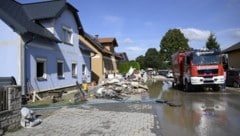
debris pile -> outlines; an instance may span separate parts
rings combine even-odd
[[[132,95],[136,94],[140,94],[145,92],[149,90],[148,89],[147,85],[145,85],[146,80],[144,79],[143,78],[142,74],[138,73],[134,73],[134,69],[133,71],[130,67],[129,73],[124,77],[120,75],[115,75],[114,77],[110,76],[108,76],[112,78],[107,78],[93,90],[91,91],[94,91],[94,96],[97,98],[107,98],[119,100],[122,100],[124,96]]]

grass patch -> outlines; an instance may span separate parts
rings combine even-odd
[[[52,106],[64,106],[73,105],[81,103],[82,102],[76,102],[76,95],[80,93],[78,91],[74,91],[74,92],[67,93],[63,94],[61,98],[58,98],[56,99],[57,101],[53,103],[53,102],[50,96],[48,96],[41,99],[43,100],[38,100],[34,102],[31,101],[33,100],[29,100],[27,104],[23,106],[34,108],[42,108]]]

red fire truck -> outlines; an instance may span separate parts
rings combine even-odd
[[[218,50],[209,50],[203,49],[205,50],[197,50],[179,51],[175,53],[171,56],[172,58],[172,67],[174,79],[173,84],[173,86],[177,86],[182,88],[186,91],[190,91],[197,88],[198,87],[211,88],[215,91],[219,91],[224,83],[225,82],[224,71],[223,65],[221,59],[221,52]]]

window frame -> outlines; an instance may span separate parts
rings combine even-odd
[[[77,66],[78,64],[74,62],[72,64],[72,76],[73,78],[77,78],[78,72],[78,67]],[[75,65],[75,70],[73,66],[73,65]]]
[[[63,34],[63,39],[64,43],[68,44],[73,45],[73,32],[72,28],[66,26],[62,26]],[[69,35],[69,36],[66,35],[70,34]]]
[[[45,58],[36,58],[36,76],[37,80],[47,80],[47,73],[46,75],[47,71],[47,59]],[[42,71],[42,76],[38,76],[38,63],[43,63],[43,69],[42,67],[43,73]]]
[[[58,71],[56,71],[58,79],[64,79],[65,78],[64,71],[64,60],[57,60],[56,66],[56,70]],[[62,64],[61,67],[61,73],[59,73],[59,65],[57,64]]]
[[[87,82],[87,68],[86,64],[82,64],[82,78],[83,82]]]

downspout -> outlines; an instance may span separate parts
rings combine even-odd
[[[20,55],[21,57],[20,61],[22,62],[20,63],[21,67],[20,65],[21,71],[21,75],[20,73],[21,79],[21,83],[22,95],[26,95],[26,89],[27,91],[26,84],[26,64],[27,66],[26,61],[26,57],[27,59],[26,52],[26,47],[28,43],[32,42],[35,38],[34,36],[30,36],[32,37],[27,41],[25,43],[23,39],[21,39]]]

